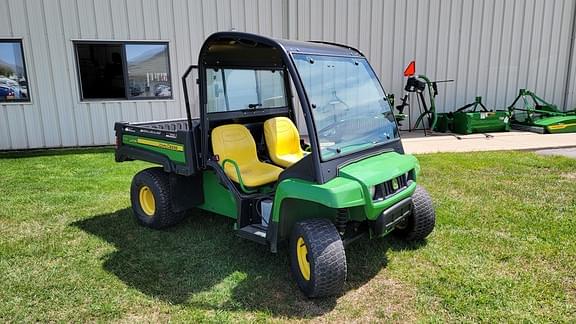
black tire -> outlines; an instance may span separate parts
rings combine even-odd
[[[323,219],[314,219],[300,222],[294,225],[290,241],[290,248],[291,270],[296,281],[299,287],[307,297],[321,297],[339,294],[342,290],[346,279],[347,269],[345,252],[342,240],[336,228],[329,220]],[[301,237],[307,250],[306,259],[309,264],[309,274],[307,279],[300,267],[298,257],[298,242]]]
[[[432,203],[432,199],[426,190],[420,186],[417,186],[412,197],[412,213],[401,223],[397,225],[393,233],[397,237],[407,241],[422,241],[434,230],[434,226],[436,223],[436,214],[434,210],[434,206]]]
[[[435,212],[432,200],[427,191],[422,187],[418,185],[412,197],[412,204],[413,202],[412,212],[402,223],[398,224],[393,233],[397,237],[407,241],[419,241],[423,240],[433,231],[435,224]]]
[[[162,168],[148,168],[137,173],[133,178],[131,186],[131,203],[134,215],[139,223],[149,228],[160,229],[174,225],[182,220],[186,212],[173,212],[171,205],[171,197],[168,173],[164,172]],[[149,206],[144,206],[141,202],[141,190],[148,191],[152,194],[154,203],[153,209]]]

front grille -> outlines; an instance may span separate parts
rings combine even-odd
[[[408,187],[412,182],[414,178],[414,169],[408,172],[397,177],[384,182],[376,186],[373,198],[373,200],[377,201],[386,199],[402,191]]]

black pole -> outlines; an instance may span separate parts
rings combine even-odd
[[[198,68],[198,66],[196,65],[191,65],[186,71],[182,78],[184,93],[185,104],[187,116],[188,128],[190,130],[192,130],[192,122],[190,106],[188,91],[187,83],[186,79],[193,69]]]

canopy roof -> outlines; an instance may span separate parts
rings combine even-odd
[[[304,53],[308,54],[359,57],[364,56],[361,52],[350,46],[333,43],[308,41],[309,42],[280,39],[276,39],[250,33],[236,32],[218,32],[208,37],[204,43],[200,52],[199,59],[199,64],[211,66],[246,66],[279,67],[284,65],[290,54]]]

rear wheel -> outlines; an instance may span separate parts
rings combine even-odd
[[[179,222],[185,216],[184,212],[173,212],[171,205],[171,195],[169,181],[169,175],[160,168],[150,168],[137,173],[132,180],[131,189],[131,201],[133,212],[138,222],[145,226],[158,229],[170,226]]]
[[[418,185],[412,197],[412,201],[413,205],[412,212],[405,220],[397,225],[393,233],[397,237],[409,241],[416,241],[423,240],[433,231],[435,224],[435,213],[432,200],[427,191],[421,186]]]
[[[341,292],[346,278],[347,269],[345,252],[342,240],[334,225],[329,221],[325,219],[316,219],[300,222],[294,225],[290,242],[290,247],[291,269],[294,277],[299,287],[307,297],[320,297],[334,295]]]

